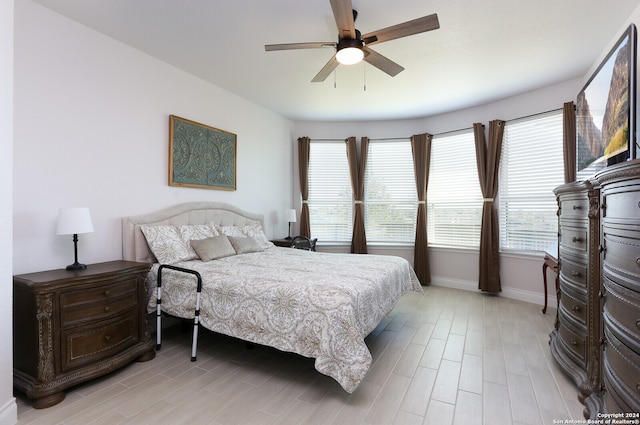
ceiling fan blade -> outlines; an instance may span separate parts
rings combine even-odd
[[[363,35],[362,39],[366,45],[370,45],[412,35],[437,29],[440,28],[437,14],[433,14],[424,17],[409,21]]]
[[[331,5],[338,30],[340,38],[349,38],[354,39],[356,38],[356,34],[353,11],[351,0],[330,0]]]
[[[365,54],[364,61],[376,67],[389,75],[393,77],[405,69],[398,64],[394,62],[382,55],[366,47],[363,48]]]
[[[335,69],[339,64],[339,63],[334,55],[320,71],[312,80],[312,82],[323,82]]]
[[[310,42],[306,43],[295,43],[275,44],[265,45],[265,51],[293,50],[298,49],[307,49],[327,47],[336,47],[336,43],[332,42]]]

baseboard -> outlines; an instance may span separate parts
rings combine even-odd
[[[542,293],[502,286],[502,291],[499,295],[507,298],[544,306],[544,294]],[[439,286],[470,291],[479,292],[478,283],[474,281],[469,281],[437,276],[432,276],[431,286]],[[557,308],[557,300],[556,296],[548,296],[548,308]]]
[[[5,403],[5,405],[0,408],[0,425],[13,425],[17,423],[17,405],[15,397],[11,397],[11,399]]]

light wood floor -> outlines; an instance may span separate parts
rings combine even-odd
[[[375,360],[364,381],[352,395],[347,394],[335,381],[314,371],[313,360],[263,347],[247,349],[242,341],[201,331],[197,362],[190,362],[190,333],[180,333],[178,325],[165,333],[162,349],[151,362],[132,364],[119,371],[71,390],[63,402],[47,409],[34,410],[18,395],[18,424],[188,424],[245,425],[270,424],[349,424],[454,425],[553,424],[555,420],[582,419],[582,410],[575,387],[562,373],[551,356],[548,343],[556,311],[551,307],[544,316],[539,306],[484,294],[438,287],[426,287],[424,294],[410,293],[402,298],[394,310],[366,340]]]

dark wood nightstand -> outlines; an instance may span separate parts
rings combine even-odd
[[[114,261],[89,265],[86,270],[72,271],[61,269],[14,276],[14,318],[13,322],[14,344],[14,387],[31,399],[35,408],[45,408],[61,402],[65,397],[64,389],[116,370],[134,360],[147,361],[155,357],[155,349],[146,321],[146,297],[145,278],[151,264],[122,261]]]

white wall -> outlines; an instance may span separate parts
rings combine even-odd
[[[12,246],[11,240],[12,226],[12,181],[13,103],[14,95],[13,90],[14,70],[13,66],[14,34],[13,14],[14,10],[14,0],[0,0],[0,77],[0,124],[0,190],[0,196],[3,206],[0,210],[0,357],[0,425],[8,425],[17,422],[17,407],[13,394],[12,365],[13,361],[12,342]]]
[[[286,234],[288,223],[281,220],[282,211],[291,207],[292,179],[292,123],[280,116],[57,14],[30,1],[16,3],[15,36],[15,100],[13,274],[63,267],[73,262],[72,236],[56,236],[55,230],[58,208],[83,206],[90,207],[95,233],[79,235],[79,262],[88,263],[121,259],[121,217],[146,213],[181,202],[206,200],[228,202],[250,211],[265,214],[267,236]],[[168,130],[170,113],[237,134],[237,191],[222,191],[168,186]]]
[[[540,89],[492,103],[450,113],[420,119],[377,122],[296,122],[294,130],[297,137],[342,139],[350,136],[375,138],[396,137],[405,137],[424,132],[435,134],[472,127],[475,122],[487,123],[494,119],[508,120],[561,108],[564,102],[574,100],[583,83],[583,77]],[[503,296],[543,304],[542,257],[501,255],[501,276]],[[479,260],[477,251],[442,249],[430,249],[430,257],[432,284],[472,290],[477,290]],[[413,260],[413,250],[408,250],[373,248],[370,253],[392,253]],[[553,276],[549,274],[549,302],[552,307],[556,302],[555,291],[553,287]],[[325,247],[324,250],[343,251],[342,247]],[[294,176],[297,176],[297,145],[294,149],[296,158]],[[299,194],[299,183],[296,179],[294,189]],[[300,207],[298,194],[295,198],[297,203],[296,208]]]

